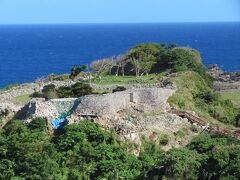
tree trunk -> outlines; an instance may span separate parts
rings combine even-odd
[[[124,67],[126,66],[122,65],[121,68],[122,66],[122,76],[125,76],[125,72]]]
[[[139,77],[139,68],[138,61],[136,59],[132,59],[134,65],[135,73],[136,77]]]
[[[120,66],[118,64],[116,75],[117,77],[119,73],[119,70]]]

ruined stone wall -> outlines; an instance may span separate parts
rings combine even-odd
[[[52,120],[59,117],[60,115],[55,107],[50,101],[46,101],[45,99],[41,98],[35,98],[37,99],[32,99],[30,103],[25,107],[25,111],[24,113],[25,119],[29,119],[39,117],[43,117],[49,119],[47,120]]]
[[[19,96],[31,94],[35,92],[36,91],[40,91],[46,85],[50,84],[54,84],[57,88],[61,86],[70,86],[75,83],[72,81],[55,81],[49,82],[51,81],[41,84],[41,85],[37,83],[28,83],[20,85],[9,90],[7,90],[1,93],[0,96],[0,102],[3,101],[8,101],[14,99],[14,98]]]
[[[124,110],[128,110],[132,108],[137,106],[141,106],[141,110],[143,111],[149,112],[168,109],[169,107],[167,101],[168,97],[172,95],[176,91],[172,89],[167,89],[154,87],[152,88],[136,88],[130,89],[126,91],[113,93],[111,94],[86,96],[80,103],[77,108],[75,112],[76,116],[87,115],[91,115],[104,116],[113,117],[117,115],[120,111]]]
[[[79,104],[77,103],[79,102],[77,98],[65,98],[63,99],[54,99],[50,100],[50,101],[54,107],[55,107],[59,114],[67,113],[68,112],[72,110],[73,110],[74,106]]]
[[[141,88],[136,90],[136,92],[134,88],[132,91],[129,92],[133,93],[133,101],[136,103],[144,104],[149,106],[153,108],[155,107],[159,109],[165,109],[169,108],[169,106],[167,102],[168,97],[172,95],[175,91],[176,90],[160,88],[155,87],[153,88]]]
[[[172,95],[176,90],[171,89],[152,87],[154,88],[133,88],[126,91],[117,92],[108,94],[100,95],[90,95],[77,99],[55,99],[47,101],[43,99],[33,99],[28,106],[25,114],[28,118],[33,117],[45,117],[49,119],[54,119],[59,117],[63,113],[70,112],[73,118],[77,119],[82,116],[91,115],[100,117],[104,117],[113,118],[119,115],[120,112],[124,111],[128,112],[128,110],[133,109],[140,108],[142,112],[150,112],[162,110],[166,110],[169,106],[167,102],[168,97]],[[131,99],[131,95],[132,97],[132,102]]]
[[[80,104],[78,106],[75,112],[76,114],[83,115],[95,115],[99,116],[110,115],[114,115],[119,111],[128,107],[129,106],[130,98],[129,92],[116,92],[116,93],[100,95],[92,95],[84,97]]]

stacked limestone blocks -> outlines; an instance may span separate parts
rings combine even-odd
[[[176,90],[153,87],[155,88],[140,88],[132,89],[125,91],[108,94],[102,95],[94,95],[86,96],[80,103],[76,109],[74,115],[79,116],[84,116],[88,115],[93,116],[110,117],[114,117],[123,110],[128,110],[132,108],[136,107],[140,108],[142,112],[152,112],[161,110],[165,110],[169,108],[167,101],[168,97],[172,95]]]
[[[28,105],[26,109],[25,115],[25,119],[30,119],[38,117],[48,118],[46,119],[50,121],[52,120],[59,117],[60,115],[57,110],[53,105],[51,102],[52,101],[47,101],[43,98],[35,98],[37,99],[32,99],[30,103]]]

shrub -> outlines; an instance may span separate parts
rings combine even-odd
[[[44,97],[42,93],[40,92],[35,92],[31,94],[30,97],[33,98],[43,98]]]
[[[112,93],[121,91],[125,91],[126,89],[126,88],[122,86],[120,86],[116,87],[116,88],[112,90]]]
[[[58,97],[61,98],[70,98],[74,96],[72,91],[71,87],[67,87],[63,86],[64,87],[60,87],[57,91]]]
[[[52,74],[48,76],[49,80],[54,81],[64,81],[69,79],[70,77],[69,76],[71,75],[67,74],[58,75],[54,74]]]
[[[38,117],[33,119],[32,120],[28,125],[28,128],[32,130],[38,130],[43,131],[47,129],[47,119],[45,118]]]
[[[183,138],[184,137],[188,134],[188,130],[185,128],[184,128],[180,130],[175,133],[175,136],[179,138]]]
[[[209,90],[203,90],[205,91],[200,91],[197,96],[199,98],[203,100],[207,103],[211,103],[218,100],[219,98],[219,94]]]
[[[54,84],[52,84],[44,86],[42,91],[43,95],[43,97],[45,97],[47,99],[53,99],[58,97],[56,88]]]
[[[78,83],[75,84],[69,87],[64,86],[60,87],[57,89],[56,90],[55,85],[51,84],[43,87],[42,94],[40,93],[34,93],[30,96],[33,97],[43,97],[47,99],[60,98],[75,98],[91,94],[93,94],[93,90],[91,86],[88,84],[78,82]]]
[[[89,84],[81,83],[80,82],[75,84],[71,87],[73,92],[74,97],[79,97],[91,94],[93,93],[93,89],[92,88]]]
[[[169,139],[170,139],[168,134],[161,134],[159,138],[159,144],[164,146],[168,144],[169,143]]]
[[[87,69],[87,66],[86,65],[78,66],[74,65],[73,67],[72,65],[71,73],[69,77],[73,80],[83,71]]]
[[[197,133],[198,131],[198,127],[195,125],[191,125],[190,129],[191,129],[192,132]]]
[[[185,107],[185,100],[183,99],[179,99],[177,102],[177,104],[180,109],[184,109]]]

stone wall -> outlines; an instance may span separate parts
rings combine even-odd
[[[57,88],[61,86],[70,86],[75,83],[72,81],[55,81],[49,82],[51,81],[40,84],[36,83],[28,83],[20,85],[9,90],[7,90],[1,93],[0,96],[0,102],[3,101],[8,101],[13,99],[19,96],[32,94],[33,92],[37,91],[41,91],[44,86],[50,84],[54,84]]]
[[[113,118],[119,115],[123,112],[130,114],[135,111],[136,113],[141,111],[141,113],[146,112],[152,112],[161,110],[165,110],[169,108],[167,101],[168,97],[172,95],[176,90],[170,89],[153,87],[151,88],[135,88],[125,91],[108,94],[100,95],[93,95],[85,96],[81,101],[77,107],[73,115],[76,119],[82,116],[98,116],[102,117]]]
[[[67,99],[63,98],[65,99],[54,99],[50,100],[50,101],[54,107],[55,107],[59,114],[61,114],[69,112],[73,110],[74,108],[74,106],[78,105],[78,99],[76,98],[65,98]]]
[[[39,117],[47,118],[49,121],[59,117],[60,115],[58,111],[55,107],[50,101],[46,101],[45,99],[41,98],[33,98],[30,103],[23,109],[22,118],[27,119],[29,119]]]
[[[168,97],[172,95],[176,90],[171,89],[152,87],[154,88],[135,88],[125,91],[107,94],[101,95],[90,95],[77,99],[55,99],[48,101],[40,98],[32,100],[25,108],[25,118],[38,117],[45,117],[49,119],[49,120],[57,118],[64,112],[68,112],[71,111],[72,117],[78,119],[82,116],[92,116],[105,117],[112,118],[119,115],[123,111],[129,112],[129,110],[138,111],[145,112],[149,112],[167,109],[169,106],[167,102]],[[130,99],[131,95],[133,98],[131,103]]]
[[[100,95],[95,95],[85,96],[81,102],[76,109],[75,113],[79,115],[95,115],[100,116],[109,115],[113,115],[115,114],[122,109],[124,109],[128,107],[130,100],[130,96],[128,92],[116,92],[116,93]]]

